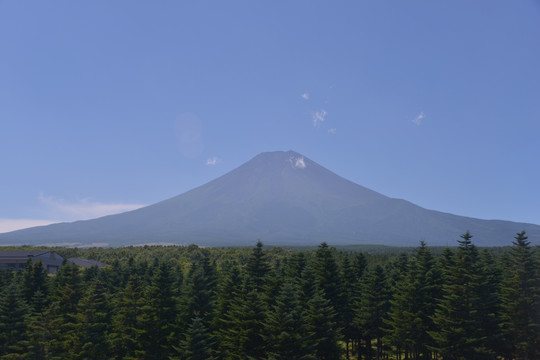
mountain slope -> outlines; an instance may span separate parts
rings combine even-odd
[[[540,225],[475,219],[424,209],[404,200],[392,199],[342,178],[299,154],[291,151],[262,153],[236,169],[206,184],[173,198],[137,210],[96,219],[31,228],[0,235],[0,243],[38,244],[49,243],[107,243],[112,246],[131,244],[161,242],[183,244],[193,243],[209,246],[252,245],[258,238],[267,244],[315,244],[325,241],[335,244],[359,244],[416,245],[423,239],[431,245],[454,245],[460,234],[470,229],[477,245],[509,245],[515,233],[525,229],[533,243],[540,243]]]

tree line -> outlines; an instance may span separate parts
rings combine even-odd
[[[411,254],[376,256],[361,252],[339,251],[323,243],[315,250],[264,249],[260,241],[253,249],[233,249],[147,246],[112,249],[56,249],[67,256],[80,255],[109,263],[108,267],[83,269],[66,262],[54,276],[48,276],[40,263],[28,263],[24,272],[0,271],[0,358],[5,359],[370,359],[540,359],[540,283],[539,252],[528,242],[525,232],[518,232],[509,251],[479,250],[472,242],[472,235],[468,232],[461,236],[457,247],[435,254],[424,242]]]

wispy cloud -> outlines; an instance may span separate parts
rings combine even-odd
[[[322,110],[315,112],[312,117],[313,125],[315,127],[319,127],[322,122],[324,122],[326,117],[328,113],[327,114],[326,110],[322,109]]]
[[[336,134],[337,129],[335,128],[330,128],[329,130],[328,128],[328,133],[331,134]]]
[[[64,199],[40,194],[39,199],[43,205],[47,208],[46,211],[53,217],[63,219],[64,221],[83,220],[89,219],[120,213],[137,209],[145,206],[141,204],[119,203],[105,203],[94,201],[88,198],[70,202]]]
[[[424,112],[422,111],[419,115],[415,117],[412,121],[415,125],[419,126],[421,124],[424,117]]]
[[[14,219],[0,218],[0,233],[8,232],[36,226],[43,226],[58,222],[58,221],[47,220],[27,219]]]
[[[4,218],[0,218],[0,233],[8,232],[38,226],[43,226],[55,223],[90,219],[120,213],[137,209],[145,206],[141,204],[121,203],[104,203],[85,199],[73,201],[69,201],[56,197],[40,194],[38,198],[41,204],[42,210],[42,217],[47,219],[36,219],[20,218],[16,219]]]
[[[300,95],[301,97],[302,98],[306,100],[310,99],[309,98],[309,93],[306,92]]]
[[[211,166],[215,165],[217,164],[219,159],[215,156],[214,157],[208,158],[206,161],[206,165]]]

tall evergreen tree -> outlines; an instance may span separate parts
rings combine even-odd
[[[110,330],[110,308],[104,286],[99,280],[95,280],[89,287],[79,303],[79,311],[76,317],[76,335],[77,339],[73,350],[76,354],[75,359],[91,359],[98,360],[111,358],[110,343],[108,335]]]
[[[183,324],[190,324],[195,315],[203,320],[204,326],[208,328],[211,324],[214,312],[215,302],[216,282],[217,282],[214,268],[210,263],[206,256],[201,261],[194,265],[188,275],[185,285],[185,290],[183,296],[183,314],[184,320]]]
[[[265,342],[263,338],[263,326],[266,320],[266,304],[262,297],[262,293],[250,288],[252,287],[244,282],[242,290],[238,292],[233,301],[228,312],[223,320],[225,327],[221,329],[219,337],[220,339],[220,347],[225,354],[225,359],[263,359],[265,355]]]
[[[358,340],[360,335],[354,319],[355,311],[355,304],[361,298],[363,276],[367,265],[366,256],[362,253],[357,253],[352,256],[352,263],[347,255],[341,263],[342,272],[341,286],[342,294],[342,321],[341,325],[343,332],[346,351],[345,349],[346,358],[350,359],[350,354],[355,352],[358,346]]]
[[[48,282],[47,271],[43,267],[41,261],[33,263],[29,260],[25,269],[22,280],[21,289],[24,298],[28,304],[31,304],[33,297],[36,292],[40,292],[46,297],[48,294]]]
[[[171,346],[174,342],[175,332],[175,326],[178,312],[177,305],[177,298],[172,286],[173,282],[173,278],[171,274],[170,267],[167,263],[161,261],[158,265],[154,273],[152,281],[145,293],[145,304],[143,307],[143,314],[141,318],[144,332],[141,336],[142,349],[144,350],[144,359],[151,360],[164,360],[169,358]]]
[[[214,343],[214,337],[204,325],[202,319],[195,314],[195,316],[192,320],[188,328],[184,339],[181,341],[180,346],[174,348],[180,355],[177,357],[171,357],[172,360],[178,359],[185,360],[210,360],[214,359],[213,353]]]
[[[318,288],[330,302],[336,314],[337,326],[342,330],[345,326],[346,321],[345,318],[345,314],[347,311],[346,295],[342,286],[343,283],[337,262],[335,256],[335,249],[329,247],[327,243],[323,242],[318,247],[313,260],[313,269]],[[346,329],[349,330],[348,326]]]
[[[74,349],[76,340],[76,327],[77,321],[76,316],[78,312],[78,304],[83,294],[82,287],[82,281],[79,269],[76,265],[65,262],[56,274],[54,281],[54,292],[52,298],[52,302],[45,317],[50,319],[49,333],[51,338],[49,342],[47,351],[50,355],[52,359],[66,359],[72,357],[72,349]]]
[[[138,274],[132,274],[129,279],[126,287],[118,296],[115,302],[115,311],[112,320],[113,329],[111,335],[111,345],[116,359],[136,359],[141,350],[141,337],[144,331],[142,323],[142,309],[144,305],[144,288]]]
[[[8,269],[0,269],[0,293],[8,286],[12,283],[14,277],[14,273],[12,270]]]
[[[223,358],[232,359],[241,359],[248,358],[259,359],[264,357],[263,325],[266,318],[267,299],[265,292],[268,282],[268,275],[271,270],[264,252],[262,242],[258,241],[248,259],[243,276],[237,274],[235,269],[230,273],[226,283],[221,286],[218,301],[218,321],[221,326],[217,331],[218,345],[221,350]],[[228,300],[223,297],[233,293],[234,297]],[[236,284],[240,282],[242,277],[242,284],[239,289]]]
[[[342,337],[342,331],[339,326],[337,313],[332,305],[325,295],[323,290],[315,289],[307,304],[307,309],[304,315],[307,332],[310,334],[311,344],[314,348],[314,354],[316,359],[325,360],[337,360],[341,358],[342,351],[339,342]]]
[[[344,332],[345,337],[351,341],[351,353],[358,353],[358,349],[360,348],[361,336],[360,330],[355,323],[355,313],[356,303],[362,298],[362,286],[367,267],[367,259],[364,253],[360,252],[354,255],[352,266],[352,270],[354,275],[354,281],[349,289],[348,309],[349,312],[344,312],[344,318],[348,321],[345,325]],[[347,350],[347,359],[351,358],[350,357],[348,349]]]
[[[394,260],[389,263],[387,274],[387,281],[389,286],[393,289],[397,287],[397,284],[401,283],[407,274],[409,267],[409,258],[407,254],[402,252]]]
[[[263,292],[267,282],[267,276],[270,270],[270,267],[266,258],[265,254],[263,250],[263,245],[261,241],[258,241],[249,258],[246,265],[247,277],[247,285],[249,286],[250,290],[254,290],[261,293]]]
[[[441,255],[438,259],[438,263],[441,274],[443,284],[450,282],[451,274],[455,265],[455,255],[453,251],[448,247],[446,247]]]
[[[472,235],[467,231],[458,242],[459,246],[454,263],[445,277],[446,283],[443,287],[443,296],[433,318],[437,330],[429,333],[436,344],[430,348],[442,355],[444,359],[493,359],[494,355],[491,349],[485,347],[487,334],[482,333],[482,319],[477,315],[482,308],[481,287],[481,282],[478,251],[471,241]]]
[[[318,283],[318,287],[323,290],[326,297],[335,308],[339,317],[343,301],[339,269],[332,250],[324,241],[319,246],[316,252],[313,266],[315,277]]]
[[[365,277],[363,285],[362,296],[355,306],[355,322],[359,329],[362,337],[365,343],[365,354],[367,358],[371,358],[372,354],[372,340],[376,340],[377,344],[375,353],[377,360],[381,358],[383,350],[383,345],[382,340],[384,333],[384,320],[387,316],[389,308],[389,290],[384,270],[379,264]]]
[[[230,311],[235,298],[239,294],[241,287],[241,283],[240,272],[237,264],[228,264],[226,271],[225,269],[221,280],[218,285],[216,299],[216,306],[215,315],[212,328],[216,331],[223,329],[227,330],[228,320],[227,315]]]
[[[212,332],[214,323],[213,319],[215,314],[216,292],[217,281],[214,266],[210,262],[206,255],[193,265],[185,282],[181,302],[182,302],[179,320],[179,327],[185,329],[191,329],[196,320],[196,327],[192,330],[197,330],[204,329],[209,334]],[[210,344],[216,344],[213,340]],[[180,346],[176,347],[180,349],[184,347]],[[190,341],[195,338],[189,337]]]
[[[484,348],[483,352],[494,355],[498,353],[502,353],[502,335],[500,327],[500,319],[501,305],[500,298],[501,272],[499,267],[490,251],[484,249],[480,256],[479,265],[478,279],[480,304],[476,311],[475,315],[478,325],[477,331],[480,336],[484,338],[482,346],[479,348]]]
[[[302,360],[311,357],[312,349],[309,345],[310,335],[307,331],[305,323],[302,314],[302,308],[298,301],[298,292],[292,282],[286,282],[283,285],[276,299],[276,304],[272,306],[267,317],[264,328],[264,336],[267,346],[267,354],[269,358],[278,360],[295,359]]]
[[[18,284],[12,283],[4,289],[1,294],[0,303],[0,353],[3,359],[22,359],[25,352],[24,344],[27,336],[26,332],[27,324],[25,320],[28,312],[28,307],[22,296]]]
[[[354,314],[355,290],[354,290],[359,279],[356,278],[355,273],[351,264],[348,255],[343,260],[341,266],[342,299],[343,303],[342,316],[342,322],[343,332],[346,350],[345,351],[347,359],[349,359],[350,355],[349,349],[351,340],[355,338],[355,328],[353,324]]]
[[[47,358],[48,341],[50,340],[51,336],[49,328],[50,319],[47,316],[47,312],[46,299],[44,295],[41,291],[37,291],[32,297],[29,316],[25,319],[28,325],[27,330],[27,340],[24,344],[26,351],[24,355],[26,360],[42,360]]]
[[[504,280],[502,291],[502,316],[501,326],[504,336],[508,354],[515,359],[531,360],[540,358],[540,281],[539,266],[532,253],[526,232],[522,231],[515,237],[508,267],[508,274]]]
[[[353,262],[353,268],[354,274],[356,279],[361,279],[367,267],[367,259],[365,254],[361,252],[359,252],[355,254]]]
[[[384,322],[389,326],[386,330],[388,341],[397,348],[398,358],[403,351],[406,359],[431,359],[431,353],[427,346],[431,340],[428,331],[434,331],[435,327],[432,318],[441,294],[441,279],[440,272],[429,249],[428,249],[423,241],[416,251],[401,282],[397,283],[391,302],[391,309],[389,313],[389,318]]]
[[[300,280],[300,302],[303,304],[307,304],[309,300],[313,298],[317,293],[319,289],[318,285],[313,268],[309,263],[304,269]]]
[[[301,279],[302,275],[302,273],[307,264],[306,258],[303,252],[297,252],[295,253],[294,253],[288,264],[287,272],[287,276],[293,279],[297,280]]]

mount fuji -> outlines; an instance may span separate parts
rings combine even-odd
[[[376,244],[406,246],[417,246],[422,239],[429,245],[455,245],[459,235],[468,230],[473,234],[475,244],[482,246],[495,246],[510,245],[516,233],[525,229],[532,244],[540,244],[540,225],[497,220],[483,220],[425,209],[405,200],[388,197],[340,177],[306,157],[293,151],[277,151],[259,154],[244,164],[217,179],[177,196],[140,209],[90,220],[36,227],[0,234],[0,244],[51,244],[74,243],[84,244],[105,243],[111,246],[152,243],[193,244],[204,246],[225,246],[252,245],[259,239],[268,245],[315,245],[323,241],[336,245],[355,244]]]

